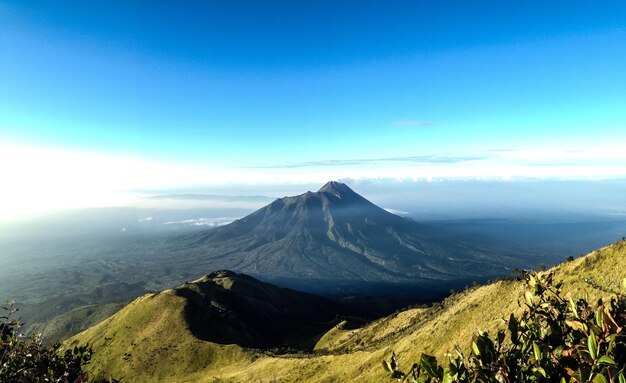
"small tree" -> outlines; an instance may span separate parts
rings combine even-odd
[[[26,339],[18,333],[22,323],[18,319],[14,319],[14,315],[18,310],[10,300],[3,308],[7,314],[0,317],[0,383],[44,383],[53,382],[57,383],[118,382],[114,380],[95,379],[82,369],[88,364],[93,354],[91,347],[87,346],[79,346],[60,352],[60,343],[50,347],[44,346],[40,335],[34,335]]]
[[[600,299],[593,307],[581,298],[577,301],[561,295],[560,285],[553,285],[552,274],[543,275],[533,272],[524,276],[527,288],[524,297],[525,312],[518,318],[511,314],[508,320],[508,338],[505,331],[499,331],[494,339],[484,332],[474,335],[469,353],[464,353],[457,345],[454,354],[447,354],[445,363],[441,366],[434,356],[422,355],[419,361],[407,373],[401,372],[394,353],[389,361],[383,361],[384,368],[398,380],[416,382],[482,382],[505,383],[520,382],[603,383],[626,383],[624,371],[626,367],[626,301],[621,293],[605,301]]]

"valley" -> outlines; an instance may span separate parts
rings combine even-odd
[[[380,362],[388,358],[393,350],[397,354],[402,365],[411,365],[422,352],[441,357],[456,345],[467,348],[473,334],[479,330],[493,332],[504,325],[504,319],[512,312],[520,312],[523,286],[520,280],[503,280],[481,286],[473,287],[452,295],[441,302],[428,308],[407,309],[369,323],[339,317],[327,332],[313,337],[316,341],[313,349],[301,348],[298,353],[277,353],[197,338],[190,329],[189,318],[185,316],[186,308],[190,303],[174,289],[141,297],[110,318],[71,339],[68,344],[88,342],[94,345],[96,353],[91,369],[96,372],[105,372],[138,382],[246,382],[252,380],[262,382],[297,382],[302,381],[331,382],[359,379],[365,381],[383,381],[387,379]],[[593,286],[601,286],[605,289],[619,291],[622,279],[626,276],[626,242],[621,241],[575,260],[564,263],[549,270],[554,276],[555,281],[563,284],[564,291],[575,297],[586,295],[592,300],[610,293]],[[220,277],[216,283],[235,288],[240,277],[229,273],[227,279]],[[195,283],[203,283],[212,277],[208,276]],[[228,321],[220,323],[212,326],[227,325]]]
[[[626,72],[626,2],[321,0],[297,1],[40,1],[0,0],[0,304],[0,383],[368,383],[397,381],[420,383],[626,383]]]
[[[561,223],[553,219],[543,222],[485,219],[422,222],[394,215],[379,208],[343,184],[328,184],[329,188],[342,188],[327,193],[313,192],[278,200],[229,225],[209,229],[194,225],[183,233],[140,230],[120,232],[119,228],[159,212],[85,212],[86,217],[111,215],[119,218],[100,221],[94,226],[74,218],[80,225],[67,226],[67,231],[84,233],[23,241],[16,239],[0,241],[0,298],[17,300],[27,331],[41,332],[50,343],[66,338],[97,323],[140,295],[168,289],[198,278],[213,270],[228,269],[249,274],[260,280],[348,303],[368,318],[375,318],[412,305],[427,304],[443,299],[453,290],[460,290],[475,283],[511,275],[511,269],[554,265],[570,256],[578,256],[622,236],[626,229],[626,221],[590,217]],[[430,255],[426,263],[419,260],[425,248]],[[454,254],[458,261],[450,260],[440,254]],[[221,216],[238,212],[218,211]],[[54,221],[59,232],[66,228]],[[342,275],[340,270],[351,270],[351,274]],[[406,263],[416,254],[416,263]],[[52,233],[49,225],[41,228]],[[386,260],[386,253],[396,257]],[[169,215],[163,222],[175,219]],[[335,197],[346,193],[343,199]]]

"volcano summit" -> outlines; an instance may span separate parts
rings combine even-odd
[[[504,274],[513,261],[495,252],[474,247],[435,227],[397,216],[375,205],[341,182],[330,181],[316,192],[309,192],[296,196],[280,198],[251,214],[219,228],[178,238],[175,251],[181,252],[180,262],[193,262],[206,269],[229,269],[268,279],[380,282],[410,282],[446,280],[481,277]]]

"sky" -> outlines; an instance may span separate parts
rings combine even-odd
[[[130,1],[119,3],[96,1],[4,1],[0,6],[0,220],[53,209],[133,204],[132,191],[169,188],[180,190],[206,185],[322,183],[330,179],[383,179],[425,181],[444,179],[609,179],[626,177],[626,23],[626,3],[619,1],[323,1]]]

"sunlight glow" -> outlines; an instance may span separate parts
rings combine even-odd
[[[0,190],[0,221],[42,212],[87,207],[140,206],[146,203],[137,198],[136,191],[174,188],[182,190],[190,187],[206,185],[241,184],[276,184],[323,183],[331,179],[376,179],[421,180],[465,178],[510,180],[515,178],[600,179],[626,176],[626,154],[616,146],[583,151],[571,150],[522,150],[493,153],[478,160],[461,161],[456,163],[393,163],[385,162],[362,165],[322,166],[302,168],[222,168],[193,166],[139,158],[3,143],[0,147],[0,176],[3,186]]]

